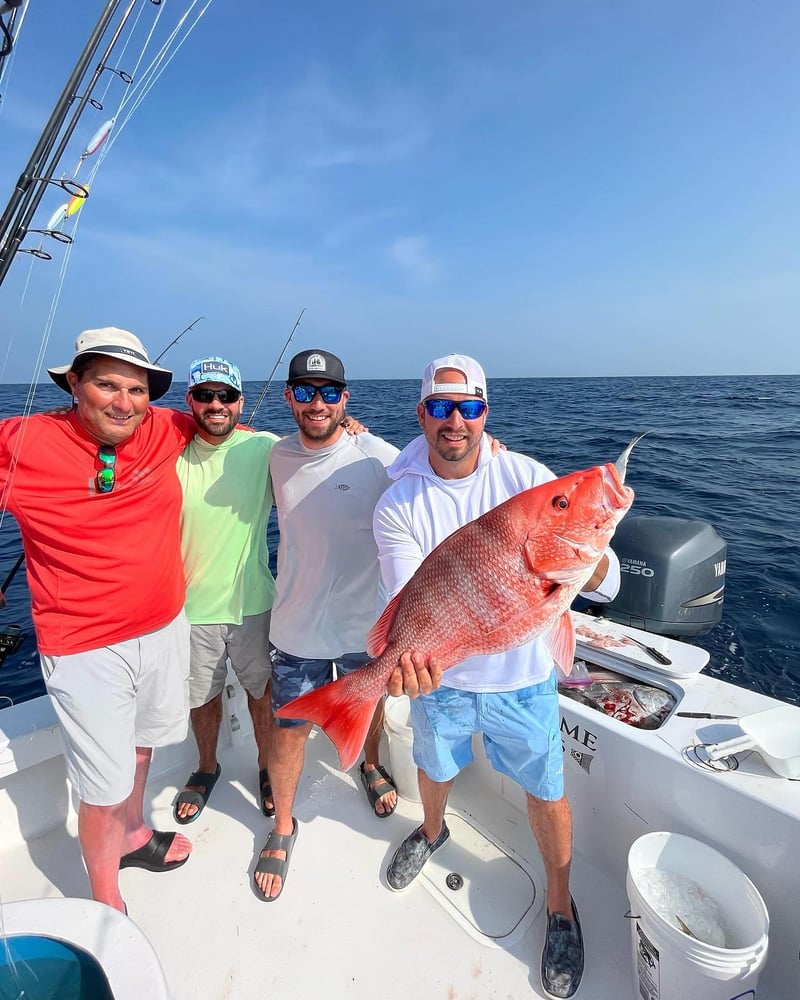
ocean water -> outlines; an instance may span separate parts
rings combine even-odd
[[[627,478],[637,493],[632,512],[696,518],[710,522],[728,543],[726,593],[722,623],[697,641],[712,657],[706,673],[800,705],[800,376],[741,376],[737,377],[508,379],[490,381],[490,413],[487,428],[510,448],[538,458],[559,474],[615,459],[636,432],[650,431],[633,452]],[[349,409],[374,432],[401,447],[418,433],[415,414],[418,380],[353,381]],[[8,605],[0,614],[0,630],[17,623],[28,635],[21,648],[0,666],[0,696],[18,701],[43,693],[24,571],[20,571],[5,591]],[[272,386],[253,424],[282,435],[295,428],[278,386]],[[8,514],[0,526],[0,585],[21,552],[19,532]],[[21,412],[27,387],[0,385],[0,417]],[[43,385],[38,387],[33,410],[62,406],[66,398],[55,386]],[[180,387],[164,398],[167,404],[184,408]],[[262,386],[246,384],[246,399],[256,401]],[[269,532],[272,552],[278,542],[273,517]]]

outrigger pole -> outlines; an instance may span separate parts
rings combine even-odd
[[[301,311],[287,339],[282,348],[279,356],[260,395],[254,408],[245,426],[251,426],[258,410],[262,403],[270,387],[272,379],[295,332],[301,321],[306,310],[305,306]]]
[[[109,0],[88,40],[40,137],[25,169],[19,178],[10,200],[0,220],[0,283],[1,285],[28,229],[31,220],[43,196],[47,184],[57,184],[70,194],[88,195],[87,190],[75,181],[54,179],[55,171],[83,110],[102,71],[137,0],[131,0],[90,81],[78,99],[77,90],[99,46],[108,26],[123,0]],[[78,104],[48,165],[44,166],[64,125],[71,105],[77,98]]]

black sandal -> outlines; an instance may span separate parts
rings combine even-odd
[[[374,814],[379,818],[385,818],[392,814],[396,808],[397,801],[390,807],[384,806],[384,812],[377,812],[376,805],[379,799],[389,792],[396,791],[396,787],[391,776],[385,768],[381,765],[367,771],[363,761],[359,768],[361,780]]]
[[[265,896],[254,878],[254,889],[261,899],[268,902],[277,900],[281,894],[285,885],[293,849],[296,840],[298,829],[297,821],[293,816],[293,827],[291,835],[278,835],[274,831],[270,833],[255,865],[254,874],[271,874],[281,876],[281,886],[276,896]],[[274,857],[261,857],[266,851],[283,851],[286,856],[282,859]]]
[[[266,768],[259,770],[259,789],[261,801],[261,810],[266,817],[275,817],[275,808],[274,803],[268,807],[265,803],[266,799],[272,800],[272,790],[268,770]]]
[[[221,767],[219,762],[214,773],[200,772],[193,772],[189,777],[183,790],[177,794],[174,804],[173,813],[175,821],[182,825],[186,825],[196,820],[202,812],[221,773]],[[193,804],[198,807],[197,811],[190,816],[183,818],[178,815],[178,806],[183,803]],[[189,790],[189,786],[200,786],[204,791]]]

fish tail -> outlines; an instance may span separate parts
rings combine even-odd
[[[383,693],[380,689],[374,694],[363,690],[363,684],[356,671],[322,687],[304,694],[281,707],[276,713],[277,718],[299,719],[316,724],[321,727],[333,744],[338,753],[342,769],[349,770],[356,762],[361,752],[378,702]]]

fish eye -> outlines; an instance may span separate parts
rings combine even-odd
[[[564,495],[558,495],[552,499],[552,503],[553,507],[558,510],[566,510],[569,506],[569,502],[568,498]]]

